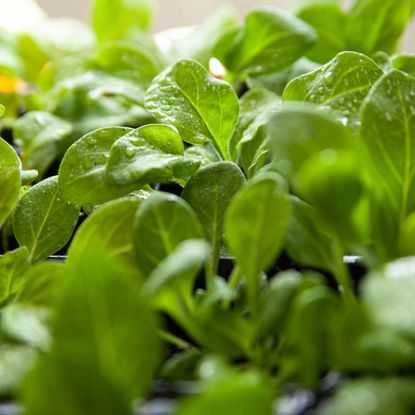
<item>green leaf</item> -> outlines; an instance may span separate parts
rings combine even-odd
[[[415,78],[396,70],[389,73],[384,75],[376,84],[365,101],[362,108],[362,116],[361,136],[371,162],[374,175],[373,179],[377,186],[384,194],[383,199],[388,198],[401,224],[409,213],[415,208],[415,123],[414,119],[415,109],[414,103],[415,91]]]
[[[179,408],[178,415],[210,415],[214,413],[232,415],[251,415],[255,413],[263,415],[271,415],[273,405],[274,393],[262,375],[255,371],[240,372],[234,371],[228,371],[231,372],[224,375],[219,375],[208,383],[200,395],[185,399]],[[210,365],[206,363],[202,368],[211,369]]]
[[[65,199],[58,187],[58,182],[57,177],[51,177],[39,183],[31,188],[20,200],[16,208],[13,219],[13,229],[17,240],[21,246],[26,246],[29,250],[31,261],[35,262],[43,259],[63,248],[69,240],[78,221],[80,211],[80,207],[73,204]]]
[[[415,382],[411,379],[400,378],[396,377],[389,377],[378,379],[372,377],[353,380],[348,380],[337,390],[335,396],[324,405],[321,411],[322,415],[349,415],[355,413],[359,413],[367,415],[389,415],[393,414],[400,415],[408,414],[412,412],[414,405]]]
[[[276,337],[281,333],[283,329],[290,312],[290,308],[296,295],[299,291],[302,279],[302,275],[295,271],[286,271],[275,276],[267,286],[260,304],[256,324],[256,338],[262,338],[268,336]]]
[[[318,40],[312,49],[308,52],[307,56],[312,60],[321,63],[325,63],[334,57],[338,53],[342,51],[347,50],[345,37],[342,31],[338,29],[345,26],[347,19],[346,14],[337,2],[331,2],[326,0],[321,2],[315,2],[301,9],[297,16],[316,30],[318,36]]]
[[[102,71],[93,71],[88,67],[77,73],[65,77],[57,83],[53,82],[53,88],[48,92],[46,102],[46,110],[72,123],[74,129],[71,135],[72,139],[76,139],[97,129],[114,126],[139,126],[149,122],[152,118],[143,107],[143,101],[145,90],[142,86],[133,81],[116,77]]]
[[[133,80],[134,82],[147,88],[153,79],[158,73],[158,65],[156,61],[148,51],[133,42],[127,41],[114,41],[104,43],[99,46],[94,57],[94,61],[99,68],[117,77],[129,80]]]
[[[176,319],[185,328],[191,331],[192,326],[188,318],[188,313],[193,311],[193,288],[196,276],[206,261],[210,253],[210,247],[204,240],[192,239],[179,243],[170,255],[163,259],[149,276],[143,287],[143,293],[148,296],[153,306],[157,309],[169,313],[171,317]]]
[[[0,347],[0,370],[2,374],[0,378],[0,396],[6,398],[15,393],[20,387],[26,375],[34,365],[37,353],[31,348],[27,346],[3,344]]]
[[[158,124],[150,124],[130,132],[117,140],[111,148],[110,155],[106,167],[106,175],[108,180],[117,185],[128,185],[134,183],[142,184],[157,183],[166,183],[190,177],[198,168],[200,163],[191,158],[184,156],[183,141],[175,129],[169,126]]]
[[[134,265],[135,259],[133,245],[133,233],[132,228],[135,215],[138,207],[142,201],[128,198],[123,198],[106,204],[94,211],[82,225],[76,234],[71,244],[68,254],[68,262],[70,263],[79,261],[87,253],[94,248],[98,241],[106,250],[106,253],[109,258],[121,258]]]
[[[286,174],[292,177],[306,160],[315,154],[327,149],[332,149],[345,148],[352,145],[354,142],[348,129],[334,119],[332,115],[328,113],[323,113],[313,106],[304,105],[298,104],[292,104],[273,114],[266,127],[270,138],[270,148],[272,149],[277,167],[281,173]]]
[[[394,0],[357,0],[350,11],[347,24],[344,29],[346,34],[349,49],[360,51],[369,55],[380,50],[389,53],[395,53],[398,43],[412,15],[413,4],[413,0],[403,0],[398,3]]]
[[[159,361],[160,347],[156,332],[156,323],[141,295],[140,289],[135,275],[116,261],[107,257],[105,252],[98,243],[95,249],[68,268],[65,284],[56,307],[53,325],[54,341],[50,352],[40,357],[35,368],[27,379],[23,391],[23,398],[26,411],[34,415],[49,413],[50,409],[59,406],[61,415],[87,413],[91,414],[106,413],[125,415],[130,414],[133,400],[144,397],[149,388]]]
[[[203,237],[203,231],[195,213],[185,201],[171,194],[161,193],[156,193],[142,203],[137,211],[134,223],[134,235],[133,239],[135,252],[138,265],[140,270],[147,276],[166,258],[170,255],[181,242],[190,239],[198,239]]]
[[[290,206],[285,189],[281,188],[280,181],[274,173],[265,173],[251,181],[235,196],[228,209],[225,220],[225,235],[230,249],[246,277],[251,311],[255,312],[259,287],[260,274],[272,265],[279,253],[286,234],[290,213]]]
[[[339,261],[344,260],[339,257],[333,237],[331,237],[322,230],[318,218],[318,216],[313,207],[295,197],[291,197],[292,213],[288,227],[286,245],[286,249],[290,257],[298,264],[322,270],[331,271],[335,271]]]
[[[190,204],[197,214],[205,230],[206,236],[212,247],[212,255],[208,269],[208,283],[210,284],[213,277],[216,273],[220,249],[222,244],[224,216],[229,205],[234,196],[245,183],[245,178],[242,172],[235,163],[228,162],[214,163],[200,169],[188,182],[182,193],[182,197]]]
[[[105,169],[111,147],[116,140],[128,133],[132,129],[119,127],[110,127],[91,132],[74,143],[66,153],[62,161],[59,171],[59,185],[62,190],[63,195],[72,202],[84,205],[90,205],[99,204],[125,195],[139,188],[139,185],[135,185],[121,186],[113,184],[106,179],[106,174]]]
[[[387,264],[383,269],[371,273],[365,281],[362,289],[364,302],[368,308],[373,321],[381,327],[389,328],[401,334],[415,338],[415,330],[414,315],[415,309],[414,302],[412,301],[415,290],[415,264],[414,257],[410,257]]]
[[[0,256],[0,305],[11,298],[13,296],[19,291],[23,283],[22,275],[29,266],[29,253],[26,247],[23,247],[7,253],[3,256]]]
[[[49,348],[51,340],[51,335],[47,324],[51,311],[44,307],[40,307],[18,304],[11,304],[1,310],[1,329],[4,334],[15,341],[19,342],[40,350],[45,351]]]
[[[337,296],[325,286],[318,286],[302,291],[295,299],[291,307],[286,328],[282,335],[284,339],[281,352],[281,364],[282,364],[280,376],[283,381],[288,381],[304,384],[310,387],[314,386],[322,374],[326,372],[329,366],[327,359],[328,351],[327,332],[331,317],[335,311],[339,301]]]
[[[225,82],[214,78],[198,63],[192,60],[182,60],[171,66],[154,80],[147,93],[145,104],[148,111],[165,123],[174,125],[178,130],[184,141],[195,144],[211,140],[222,158],[229,159],[229,141],[232,135],[239,116],[239,104],[236,94],[231,86]]]
[[[392,64],[393,68],[400,70],[409,74],[413,76],[415,75],[415,56],[411,55],[401,55],[392,58]]]
[[[65,277],[65,264],[61,261],[48,261],[32,265],[22,276],[24,283],[16,298],[17,302],[20,304],[27,304],[35,306],[50,306],[55,302],[58,291]]]
[[[60,142],[66,138],[72,131],[72,127],[70,123],[47,112],[31,111],[16,120],[13,131],[16,144],[21,148],[23,165],[25,169],[37,169],[42,176],[61,151]]]
[[[381,68],[373,61],[364,55],[354,52],[341,52],[329,62],[325,65],[309,74],[303,75],[291,81],[287,86],[284,92],[283,99],[286,101],[304,101],[317,104],[325,108],[329,108],[337,111],[347,119],[353,119],[357,114],[363,101],[368,94],[374,83],[382,76],[383,72]]]
[[[1,191],[0,200],[0,229],[8,216],[12,211],[19,197],[21,181],[21,163],[17,155],[11,146],[7,142],[0,138],[0,187]]]
[[[279,71],[287,67],[305,54],[308,49],[316,42],[317,36],[314,30],[303,21],[281,10],[271,7],[262,7],[254,10],[247,15],[244,27],[234,35],[230,49],[222,56],[218,56],[231,72],[240,76],[253,75],[257,76]]]
[[[332,234],[338,236],[343,244],[357,244],[366,242],[370,226],[367,195],[366,187],[361,173],[359,160],[354,153],[344,152],[336,152],[332,150],[327,150],[307,160],[298,173],[294,181],[294,187],[301,196],[315,208],[321,221]]]
[[[129,0],[94,0],[92,8],[92,22],[95,33],[99,41],[109,40],[113,40],[131,37],[136,32],[142,30],[147,30],[151,22],[152,18],[153,0],[137,0],[133,1]]]
[[[240,117],[230,143],[230,150],[232,159],[236,160],[237,158],[238,149],[245,143],[253,140],[260,126],[265,124],[270,115],[270,112],[280,108],[280,98],[275,94],[262,88],[254,88],[244,94],[240,100]]]

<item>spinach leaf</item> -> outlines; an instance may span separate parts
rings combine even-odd
[[[204,240],[190,239],[179,243],[171,254],[161,261],[148,278],[143,287],[143,293],[148,296],[153,306],[157,309],[167,312],[187,329],[191,327],[186,314],[194,311],[193,296],[193,289],[194,281],[200,269],[208,258],[210,251],[209,245]]]
[[[0,257],[0,305],[11,298],[13,296],[19,291],[23,283],[22,279],[22,275],[29,266],[29,253],[26,247],[23,247],[7,253],[4,256]]]
[[[415,129],[414,118],[415,108],[413,101],[415,94],[415,79],[411,76],[396,70],[384,75],[375,85],[363,105],[361,117],[362,118],[361,135],[371,163],[375,181],[384,194],[383,198],[389,200],[394,213],[401,225],[407,216],[415,207],[415,166],[414,159],[415,137]]]
[[[222,159],[229,159],[229,141],[232,135],[239,116],[239,104],[236,94],[231,86],[225,82],[214,78],[198,63],[192,60],[182,60],[171,66],[155,78],[147,93],[145,104],[148,111],[165,123],[174,125],[178,130],[184,141],[194,144],[205,142],[211,140]]]
[[[32,111],[17,119],[13,129],[16,144],[19,146],[22,152],[22,160],[24,168],[37,170],[42,177],[51,164],[58,156],[62,150],[62,146],[61,142],[72,132],[72,125],[66,121],[47,112]]]
[[[27,346],[12,344],[0,344],[0,368],[2,375],[0,378],[0,396],[5,398],[14,394],[19,389],[27,374],[32,368],[35,362],[37,353],[31,348]]]
[[[228,34],[222,41],[223,49],[218,44],[216,54],[230,71],[240,77],[245,77],[249,75],[263,75],[284,69],[301,57],[317,41],[317,35],[311,27],[301,20],[281,10],[270,7],[256,8],[247,15],[244,27],[233,33],[231,40]]]
[[[202,393],[198,396],[187,398],[180,407],[178,413],[180,415],[189,415],[193,414],[204,415],[215,413],[234,415],[250,415],[254,413],[259,413],[263,415],[269,415],[273,414],[272,405],[274,394],[267,380],[255,370],[241,372],[230,370],[224,373],[220,373],[212,368],[212,363],[208,362],[203,362],[201,368],[207,370],[212,369],[213,376],[206,385]]]
[[[389,376],[384,378],[377,379],[372,377],[365,377],[355,380],[350,380],[341,385],[333,398],[325,404],[322,410],[322,415],[346,415],[358,411],[364,411],[365,415],[388,415],[393,413],[400,414],[410,413],[413,409],[414,403],[415,382],[411,379],[402,378]]]
[[[203,237],[203,232],[201,226],[195,213],[185,201],[173,195],[160,192],[154,194],[140,205],[135,216],[133,228],[134,233],[133,240],[137,262],[140,270],[147,276],[166,258],[170,255],[181,242],[190,239],[199,239]]]
[[[365,281],[363,287],[363,300],[369,310],[371,316],[375,323],[383,327],[391,329],[412,338],[415,336],[415,331],[413,325],[413,317],[412,308],[415,306],[411,300],[415,287],[414,260],[413,256],[408,258],[400,259],[388,264],[381,270],[372,272]]]
[[[105,170],[111,147],[116,140],[128,133],[132,129],[117,127],[110,127],[94,131],[81,138],[70,147],[63,158],[59,171],[59,185],[65,198],[74,203],[85,205],[99,204],[118,197],[123,196],[139,188],[137,184],[124,186],[120,186],[113,184],[106,179],[106,174]]]
[[[207,282],[210,287],[213,278],[215,274],[216,276],[220,250],[222,245],[224,216],[229,205],[234,196],[246,182],[243,174],[236,164],[229,162],[219,162],[204,167],[197,172],[189,181],[183,191],[182,196],[192,207],[197,214],[205,230],[206,236],[212,247],[212,255],[207,270]]]
[[[256,338],[259,339],[269,336],[275,337],[282,332],[289,315],[291,306],[300,289],[302,278],[301,274],[295,271],[286,271],[274,276],[266,288],[259,307],[256,325]]]
[[[332,316],[338,306],[338,297],[326,287],[322,286],[317,286],[303,291],[295,298],[291,307],[286,327],[282,335],[284,339],[280,356],[281,362],[281,370],[280,377],[282,381],[286,381],[299,382],[310,387],[314,386],[320,377],[327,369],[328,365],[327,358],[328,350],[327,333],[330,322],[330,316]]]
[[[50,310],[43,307],[36,307],[31,305],[11,304],[1,310],[1,331],[10,339],[37,349],[41,351],[45,351],[49,348],[51,340],[51,334],[47,323],[50,315]]]
[[[71,244],[68,254],[68,262],[78,261],[96,245],[98,241],[106,250],[108,258],[118,258],[123,259],[133,265],[135,265],[135,259],[133,247],[133,236],[132,227],[135,214],[141,201],[136,199],[124,198],[107,203],[99,208],[90,215],[80,228]]]
[[[280,172],[287,175],[291,178],[300,168],[304,162],[312,156],[324,150],[331,149],[338,149],[352,147],[355,142],[352,137],[349,130],[336,120],[332,114],[319,111],[316,107],[302,104],[294,104],[286,106],[272,115],[266,126],[270,140],[270,147],[273,153],[275,163]]]
[[[302,8],[297,15],[301,19],[307,23],[316,30],[319,39],[307,54],[310,59],[323,64],[330,60],[338,53],[347,49],[346,44],[346,35],[338,29],[345,26],[347,21],[347,16],[338,2],[323,1],[321,2],[315,2]]]
[[[338,252],[334,238],[323,230],[316,211],[313,207],[296,197],[292,196],[291,199],[292,213],[288,227],[286,243],[286,249],[289,255],[296,263],[307,266],[336,273],[339,262],[343,261],[342,254]]]
[[[13,219],[13,229],[17,240],[21,246],[26,246],[29,250],[31,262],[35,262],[43,259],[63,248],[69,240],[78,221],[80,211],[80,207],[73,204],[66,199],[58,187],[58,181],[57,177],[51,177],[39,183],[31,188],[20,200],[16,207]]]
[[[109,40],[113,40],[131,37],[136,32],[142,30],[147,30],[152,20],[153,0],[140,0],[132,2],[128,0],[94,0],[92,8],[92,22],[95,33],[99,41]]]
[[[260,273],[270,267],[278,255],[285,237],[290,214],[290,207],[287,194],[281,187],[279,178],[275,177],[275,173],[263,173],[261,176],[251,181],[235,196],[228,209],[225,220],[225,236],[230,249],[246,277],[250,308],[253,313],[257,310]]]
[[[363,101],[368,94],[374,83],[382,76],[383,72],[379,66],[369,58],[357,52],[341,52],[328,63],[310,74],[303,75],[291,81],[287,86],[284,92],[283,99],[286,101],[304,101],[319,104],[325,108],[329,108],[337,111],[344,117],[353,119],[357,114]]]
[[[1,191],[0,198],[0,228],[13,209],[19,197],[21,181],[21,162],[14,150],[7,142],[0,138],[0,187]]]
[[[254,140],[254,138],[260,127],[265,124],[270,115],[271,111],[276,110],[280,108],[280,99],[278,96],[271,92],[261,88],[254,88],[244,94],[240,101],[240,118],[230,142],[230,150],[232,159],[236,160],[237,158],[238,150],[245,153],[241,148],[246,143]],[[242,161],[242,163],[246,169],[247,162]],[[246,155],[243,159],[247,159]],[[253,159],[252,155],[249,159]]]
[[[106,166],[106,172],[107,180],[117,185],[129,185],[135,183],[141,184],[174,182],[179,179],[185,179],[191,176],[199,167],[199,161],[184,155],[183,141],[175,129],[169,126],[157,124],[151,124],[132,131],[115,141],[111,148],[110,154]]]
[[[16,297],[16,301],[20,304],[29,304],[35,306],[40,306],[44,307],[51,306],[56,300],[58,291],[65,277],[65,268],[66,264],[56,261],[47,261],[31,265],[22,276],[23,284]]]
[[[404,31],[413,11],[413,4],[412,0],[403,0],[397,3],[393,0],[356,0],[352,8],[349,13],[348,20],[345,30],[348,43],[348,47],[352,50],[356,50],[370,55],[378,51],[383,51],[389,53],[395,53],[398,42]]]
[[[50,351],[41,357],[25,383],[23,395],[26,410],[33,414],[44,414],[61,403],[65,403],[60,412],[64,415],[79,413],[105,413],[130,414],[133,400],[144,397],[149,387],[159,360],[160,347],[156,332],[156,322],[141,294],[135,275],[112,258],[108,258],[105,251],[98,243],[87,255],[67,268],[66,276],[56,308],[53,325],[54,341]]]
[[[147,88],[153,79],[158,73],[159,65],[156,59],[146,50],[135,43],[130,41],[113,41],[101,44],[98,48],[94,56],[94,62],[100,69],[117,77],[128,80],[134,80],[135,83]]]

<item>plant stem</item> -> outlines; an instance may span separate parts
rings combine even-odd
[[[229,279],[228,285],[232,290],[236,289],[243,275],[241,268],[237,265],[236,265],[233,270],[231,275]],[[227,310],[230,307],[231,301],[230,299],[227,299],[223,301],[223,308]]]
[[[159,333],[160,338],[166,342],[178,347],[178,348],[186,350],[193,348],[191,344],[184,340],[164,330],[158,330],[158,335]]]

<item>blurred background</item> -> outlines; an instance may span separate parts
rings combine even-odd
[[[232,4],[242,12],[259,5],[268,4],[285,8],[289,8],[293,1],[287,0],[156,0],[157,4],[157,14],[153,26],[153,31],[158,31],[173,27],[198,24],[202,21],[211,13],[223,3]],[[52,16],[68,16],[78,18],[86,21],[89,17],[90,0],[38,0],[42,7]],[[415,45],[415,25],[414,23],[406,35],[403,43],[405,52],[413,52]],[[351,0],[344,0],[345,5],[353,1]]]

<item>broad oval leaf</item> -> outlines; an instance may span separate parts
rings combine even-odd
[[[94,57],[94,62],[103,70],[115,76],[129,80],[133,80],[138,84],[147,87],[158,73],[158,66],[156,62],[152,57],[148,51],[141,47],[137,43],[126,41],[115,41],[113,42],[106,42],[99,46]]]
[[[0,138],[0,228],[13,209],[19,197],[21,182],[21,163],[17,155],[11,146],[7,142]]]
[[[153,0],[138,0],[134,1],[128,0],[94,0],[92,8],[92,20],[93,28],[99,41],[123,39],[133,35],[148,28],[151,22],[153,7]]]
[[[287,253],[296,263],[322,270],[335,272],[338,261],[343,261],[338,256],[333,238],[321,230],[321,223],[319,222],[317,214],[314,208],[296,197],[291,197],[292,214],[289,223],[287,235],[286,246]]]
[[[262,75],[279,71],[287,67],[301,57],[314,43],[318,39],[315,31],[302,20],[279,9],[271,7],[264,7],[254,10],[248,14],[244,26],[233,41],[234,45],[222,58],[226,67],[233,73],[243,75]]]
[[[229,141],[232,135],[239,116],[239,105],[236,93],[228,83],[211,77],[205,68],[194,60],[181,60],[170,67],[156,78],[148,90],[145,100],[146,108],[157,118],[168,124],[175,125],[184,141],[195,144],[211,140],[222,158],[229,159]]]
[[[412,15],[414,6],[412,0],[401,0],[397,2],[394,0],[356,0],[349,13],[347,24],[343,29],[346,35],[348,48],[352,50],[357,50],[370,55],[378,51],[383,51],[392,54],[395,52],[399,41]]]
[[[159,192],[154,194],[140,205],[134,221],[134,235],[133,239],[135,252],[139,268],[143,273],[147,276],[167,257],[171,254],[180,243],[189,239],[199,239],[203,237],[203,231],[195,213],[185,201],[173,195]]]
[[[382,75],[383,71],[374,61],[362,54],[354,52],[341,52],[329,62],[320,68],[308,74],[303,75],[291,81],[287,86],[282,97],[286,101],[304,101],[317,104],[337,111],[343,116],[347,118],[352,118],[356,116],[360,108],[363,101],[368,94],[372,86]]]
[[[4,255],[0,257],[0,305],[8,300],[20,290],[23,283],[22,275],[29,266],[29,253],[26,247],[22,247],[12,251],[8,252]]]
[[[68,254],[68,263],[81,260],[84,255],[90,251],[98,242],[106,249],[106,253],[109,258],[122,258],[135,265],[135,260],[133,246],[133,235],[132,228],[134,219],[137,209],[141,202],[140,200],[127,198],[123,198],[106,204],[92,213],[79,229],[72,242]]]
[[[190,157],[184,156],[183,141],[175,129],[169,126],[158,124],[150,124],[132,131],[117,140],[111,148],[110,155],[106,167],[106,173],[108,180],[118,185],[126,185],[134,183],[144,184],[173,182],[177,179],[184,179],[189,177],[198,169],[200,162]]]
[[[403,221],[409,212],[415,208],[415,107],[414,103],[415,95],[415,79],[411,76],[397,70],[393,70],[378,81],[365,101],[362,108],[362,118],[361,135],[376,176],[376,186],[380,186],[391,200],[395,209],[399,212],[399,220]]]
[[[58,182],[57,177],[51,177],[39,183],[31,188],[20,200],[16,208],[13,219],[13,229],[17,240],[21,246],[26,246],[29,250],[31,261],[35,262],[43,259],[63,248],[70,238],[78,221],[80,211],[80,207],[73,204],[65,199],[58,186]]]
[[[62,148],[61,142],[71,133],[73,129],[72,125],[68,122],[47,112],[35,111],[31,111],[16,120],[13,131],[16,144],[21,148],[23,165],[25,169],[35,169],[39,171],[40,175],[43,175],[52,162],[57,158]]]
[[[261,272],[270,267],[278,255],[285,237],[290,214],[290,205],[285,189],[281,189],[280,180],[274,173],[264,173],[248,183],[236,196],[229,206],[225,220],[225,235],[231,252],[235,255],[236,259],[247,279],[249,298],[253,313],[256,307],[260,276]]]
[[[229,162],[219,162],[207,166],[200,169],[188,182],[182,193],[182,197],[190,204],[197,214],[204,228],[207,238],[211,244],[213,251],[210,266],[210,278],[217,273],[217,263],[222,242],[223,234],[223,224],[226,211],[233,197],[245,183],[245,178],[242,172],[236,164]]]
[[[415,304],[413,300],[415,291],[415,257],[410,257],[397,260],[388,264],[381,270],[372,272],[365,280],[362,287],[363,301],[368,308],[372,319],[381,327],[391,329],[412,338],[415,338]]]
[[[264,124],[265,124],[273,110],[279,109],[281,105],[281,98],[274,93],[263,88],[253,88],[243,95],[240,101],[240,117],[230,142],[230,148],[232,159],[237,160],[238,149],[246,143],[254,140],[259,128]]]
[[[291,176],[296,173],[303,163],[310,157],[326,149],[332,149],[345,148],[353,145],[352,137],[348,129],[338,122],[331,114],[321,112],[315,106],[301,105],[297,103],[286,107],[274,113],[270,118],[266,126],[267,131],[269,138],[269,145],[273,153],[276,164],[281,173]]]
[[[337,30],[346,24],[347,16],[338,2],[322,1],[324,2],[313,2],[305,7],[298,13],[298,17],[303,20],[315,29],[318,35],[318,40],[306,55],[312,60],[316,62],[325,63],[334,57],[339,51],[347,50],[344,32]]]
[[[135,280],[135,275],[112,258],[108,258],[105,251],[98,243],[88,254],[68,267],[56,307],[53,322],[54,339],[50,352],[41,357],[26,382],[23,395],[26,411],[32,414],[44,414],[61,403],[66,403],[59,411],[62,415],[77,414],[102,414],[107,413],[123,415],[130,414],[133,400],[144,397],[151,385],[156,368],[159,362],[160,346],[157,336],[155,319],[141,295],[140,284]]]
[[[38,263],[30,266],[22,276],[23,281],[23,285],[17,296],[17,302],[20,304],[29,304],[35,306],[39,306],[50,307],[56,299],[57,294],[60,287],[65,276],[65,270],[66,264],[62,261],[55,261],[49,260],[47,261]]]
[[[105,169],[111,147],[117,139],[128,133],[132,129],[119,127],[110,127],[97,130],[90,133],[81,138],[70,147],[63,158],[59,171],[59,185],[62,190],[63,195],[72,202],[84,205],[93,205],[102,203],[125,195],[139,188],[139,185],[120,186],[110,183],[106,178]]]

